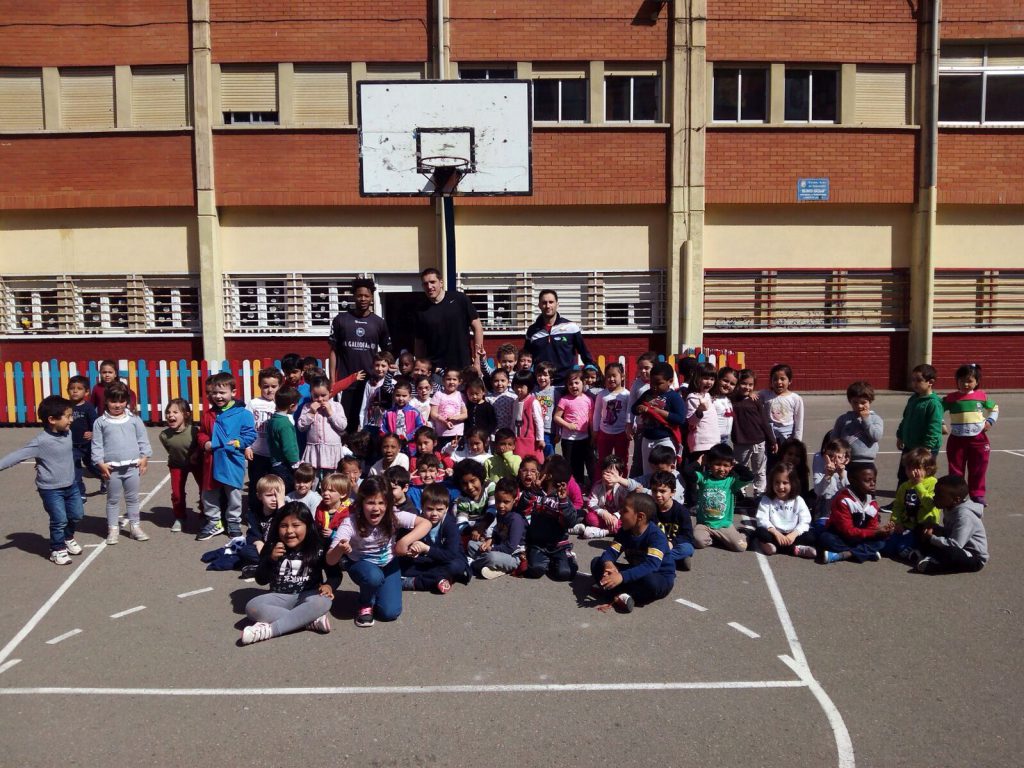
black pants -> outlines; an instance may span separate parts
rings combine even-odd
[[[755,539],[761,542],[775,545],[778,552],[791,554],[794,546],[815,546],[817,538],[811,531],[807,531],[801,534],[795,539],[793,544],[787,547],[779,547],[774,538],[767,528],[757,527],[752,534]]]
[[[358,431],[360,418],[359,414],[362,403],[366,385],[365,379],[361,381],[357,380],[341,393],[341,405],[347,420],[346,432],[351,433]]]
[[[433,590],[441,580],[456,581],[468,584],[468,566],[464,557],[460,557],[454,560],[446,562],[422,562],[416,558],[401,558],[401,571],[403,578],[410,577],[416,579],[416,590]]]
[[[612,589],[606,591],[609,596],[626,592],[639,604],[646,604],[665,597],[670,593],[674,585],[674,579],[655,571],[643,577],[629,582],[624,582]],[[595,584],[599,584],[604,572],[604,562],[599,555],[591,561],[591,574],[594,580]],[[629,567],[619,568],[620,573],[624,574],[630,571]]]
[[[926,544],[922,546],[923,554],[932,558],[939,564],[941,570],[949,572],[973,572],[980,571],[984,565],[981,560],[966,550],[956,547],[942,547]],[[940,526],[936,526],[934,530],[936,535],[946,535],[946,531]]]
[[[568,462],[573,477],[581,489],[585,488],[585,479],[591,471],[589,467],[591,454],[591,441],[589,437],[578,440],[567,440],[563,438],[560,442],[562,453]]]
[[[578,571],[578,567],[573,548],[569,545],[564,547],[551,549],[537,546],[527,546],[527,568],[523,576],[529,578],[540,578],[546,574],[554,581],[570,581]]]

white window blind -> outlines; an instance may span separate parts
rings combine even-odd
[[[60,69],[60,102],[62,127],[71,130],[89,130],[115,127],[114,72],[113,68]]]
[[[296,123],[302,125],[348,125],[352,123],[350,115],[350,83],[351,73],[349,64],[296,64],[294,68],[294,110]]]
[[[188,126],[188,93],[186,68],[182,66],[132,67],[132,122],[134,126],[145,128],[169,128]]]
[[[38,130],[44,128],[42,82],[40,69],[0,69],[0,130]]]
[[[222,112],[276,112],[278,108],[277,103],[277,66],[263,66],[221,65],[220,90],[221,106]]]
[[[856,76],[855,121],[859,123],[890,125],[903,125],[907,123],[908,96],[910,89],[910,69],[906,67],[897,67],[881,65],[857,65]]]
[[[418,80],[424,78],[424,66],[420,63],[400,63],[379,62],[366,64],[366,80]]]

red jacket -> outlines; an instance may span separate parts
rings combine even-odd
[[[197,447],[202,457],[202,490],[213,490],[221,486],[212,478],[213,463],[212,452],[206,450],[206,446],[211,442],[215,421],[221,411],[208,404],[201,413],[197,438]]]
[[[880,509],[874,499],[870,495],[866,501],[860,501],[850,488],[845,488],[833,498],[826,528],[848,541],[873,539],[878,529]]]

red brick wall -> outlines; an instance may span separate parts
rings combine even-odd
[[[276,0],[211,0],[213,58],[215,62],[362,61],[424,61],[430,58],[427,11],[432,5],[424,0],[392,0],[385,2],[366,0],[347,0],[343,2],[280,2]]]
[[[904,0],[857,0],[853,2],[824,2],[820,0],[708,0],[707,58],[711,61],[845,62],[876,62],[913,63],[916,59],[917,23],[912,16],[912,4]]]
[[[937,390],[942,394],[955,388],[954,372],[959,366],[971,362],[981,364],[983,389],[1010,388],[1019,389],[1022,385],[1022,372],[1024,368],[1024,333],[987,331],[976,333],[936,333],[933,338],[933,364],[939,375]]]
[[[0,66],[95,66],[99,65],[188,63],[190,56],[189,29],[189,3],[185,0],[88,0],[47,0],[43,2],[24,2],[20,0],[0,0],[0,19],[6,26],[0,27]]]
[[[915,190],[915,157],[917,137],[916,133],[878,130],[819,130],[765,129],[757,130],[714,128],[707,132],[706,161],[707,203],[791,203],[796,201],[796,179],[803,177],[828,177],[831,181],[831,203],[913,203]]]
[[[53,340],[44,340],[29,338],[0,341],[0,359],[7,361],[45,361],[55,357],[59,360],[96,360],[106,358],[140,360],[155,360],[202,359],[202,339],[197,337],[184,337],[162,338],[155,334],[133,338],[106,339],[93,337],[81,338],[68,337],[60,340],[58,349]]]
[[[943,40],[987,39],[994,40],[1024,37],[1024,16],[1021,12],[1021,0],[944,0],[942,4],[942,15],[941,36]]]
[[[939,203],[1022,204],[1024,198],[1024,129],[959,129],[941,129],[939,136]]]
[[[152,206],[194,206],[194,191],[190,134],[176,134],[116,134],[94,135],[80,134],[6,137],[0,144],[0,209],[19,209]]]
[[[657,10],[657,18],[652,18],[656,5],[637,0],[519,0],[515,2],[499,2],[495,0],[451,0],[450,21],[451,56],[454,61],[487,62],[602,60],[659,61],[668,57],[668,31],[672,13],[668,5]]]
[[[771,367],[779,362],[789,364],[794,370],[794,391],[843,390],[854,380],[867,379],[877,388],[904,389],[905,365],[907,353],[907,334],[890,332],[836,333],[823,332],[790,334],[705,334],[705,346],[745,351],[745,365],[755,370],[761,383],[766,382]]]

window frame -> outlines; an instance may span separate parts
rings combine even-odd
[[[724,125],[737,124],[760,125],[767,125],[770,121],[771,104],[770,100],[771,88],[771,78],[770,67],[766,65],[755,65],[751,66],[724,64],[715,64],[712,69],[711,98],[711,122]],[[743,75],[744,71],[756,71],[762,73],[764,77],[763,110],[764,117],[760,119],[744,118],[742,114]],[[715,84],[719,72],[735,71],[737,75],[736,119],[720,119],[716,117]]]
[[[662,94],[661,78],[658,74],[626,73],[611,73],[604,76],[603,84],[604,122],[611,124],[641,124],[650,125],[662,122],[663,99]],[[608,83],[611,78],[628,79],[629,83],[629,97],[628,110],[629,116],[625,119],[615,119],[609,118],[608,114],[610,103],[608,96]],[[649,119],[635,117],[636,95],[635,87],[637,78],[653,80],[655,94],[654,117]]]
[[[999,48],[1001,43],[968,42],[950,42],[950,44],[966,47],[980,47],[982,51],[982,63],[960,66],[941,64],[941,47],[940,54],[939,75],[940,91],[943,78],[967,77],[981,77],[980,113],[977,121],[963,120],[944,120],[940,117],[938,122],[939,126],[956,127],[1017,127],[1024,126],[1024,119],[1013,121],[986,121],[988,89],[988,77],[1019,77],[1024,79],[1024,65],[990,65],[990,49],[994,47]],[[941,98],[939,108],[941,115]]]
[[[550,125],[583,125],[589,123],[590,106],[590,98],[589,77],[551,77],[539,76],[535,73],[532,79],[531,98],[531,110],[534,122]],[[537,81],[552,82],[557,82],[557,101],[558,113],[556,119],[538,118],[536,109],[537,87]],[[579,119],[571,119],[563,117],[564,106],[563,85],[567,82],[583,82],[583,116]]]
[[[825,66],[792,66],[787,65],[783,75],[783,121],[788,124],[808,124],[831,125],[839,124],[841,120],[841,111],[840,98],[842,87],[841,79],[842,75],[840,68]],[[814,117],[814,76],[816,72],[828,72],[833,74],[835,78],[834,93],[835,115],[830,119],[819,119]],[[789,81],[790,72],[808,72],[807,91],[807,118],[789,118],[785,116],[786,106],[786,98]]]
[[[517,78],[517,69],[515,64],[508,65],[478,64],[464,64],[460,62],[459,67],[459,80],[476,81],[505,80],[513,80]],[[463,73],[466,70],[481,71],[485,73],[485,77],[481,78],[466,78]],[[496,71],[506,71],[512,73],[507,77],[494,77],[490,74]]]

